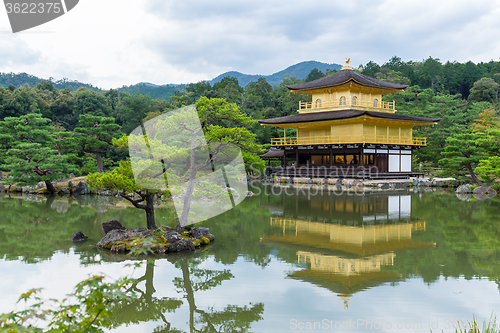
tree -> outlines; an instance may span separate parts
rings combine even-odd
[[[483,132],[488,129],[495,128],[499,128],[500,126],[500,120],[496,114],[496,111],[493,109],[483,109],[484,111],[480,113],[479,114],[479,118],[475,119],[473,123],[471,125],[473,131],[476,132]]]
[[[499,89],[500,85],[492,79],[483,77],[479,80],[475,82],[473,87],[470,90],[470,94],[468,97],[468,101],[477,101],[494,102],[498,100]]]
[[[409,85],[411,83],[410,79],[407,78],[402,75],[402,73],[394,70],[390,70],[386,68],[382,68],[382,70],[375,75],[376,78],[380,80],[394,83],[403,84]]]
[[[316,68],[312,69],[305,79],[305,82],[308,82],[316,80],[321,78],[325,76],[325,74]]]
[[[87,183],[90,189],[116,189],[121,190],[120,195],[122,197],[133,204],[137,208],[142,209],[146,212],[147,228],[151,230],[156,229],[154,210],[154,203],[155,195],[160,195],[166,192],[159,190],[152,190],[139,186],[135,180],[133,171],[131,166],[130,161],[121,161],[119,166],[111,171],[106,173],[99,173],[89,174],[87,178]]]
[[[188,84],[186,88],[187,92],[192,92],[194,97],[195,101],[201,97],[207,91],[211,90],[212,88],[210,82],[206,81],[200,81],[200,82]]]
[[[492,156],[484,160],[481,160],[475,170],[484,181],[490,183],[496,178],[500,178],[500,156]]]
[[[123,190],[120,195],[137,207],[146,211],[148,229],[156,228],[154,218],[154,195],[167,192],[167,187],[172,192],[179,221],[176,230],[182,231],[195,214],[192,205],[194,200],[210,200],[217,205],[208,210],[197,204],[201,210],[202,220],[224,208],[228,201],[223,198],[228,196],[227,186],[231,187],[232,180],[244,173],[243,160],[235,164],[240,150],[251,152],[260,152],[260,146],[255,143],[255,135],[249,132],[247,128],[256,122],[240,112],[237,106],[222,99],[209,99],[203,96],[196,102],[196,111],[193,106],[170,112],[149,121],[132,132],[130,136],[114,141],[119,146],[128,145],[132,162],[121,162],[119,167],[110,172],[101,175],[95,174],[89,175],[87,180],[90,188],[114,188]],[[140,198],[134,199],[126,193],[134,193]],[[231,204],[238,200],[231,197]]]
[[[79,116],[79,123],[80,127],[75,128],[75,132],[82,134],[80,139],[86,151],[96,154],[97,166],[97,172],[102,174],[103,170],[102,154],[109,152],[114,147],[112,143],[113,138],[121,137],[120,126],[114,123],[114,118],[110,117],[104,117],[87,114],[84,114]]]
[[[0,146],[5,152],[5,157],[4,164],[0,166],[1,169],[10,170],[9,176],[13,176],[16,184],[34,185],[41,181],[45,182],[47,188],[51,193],[55,193],[55,188],[51,182],[56,179],[68,177],[71,172],[77,173],[78,169],[68,161],[67,156],[60,154],[53,144],[55,141],[51,133],[52,128],[46,125],[51,121],[49,119],[43,118],[38,114],[29,114],[21,117],[7,117],[4,121],[0,121]]]
[[[477,140],[477,135],[469,132],[455,135],[445,140],[447,145],[442,153],[443,158],[439,161],[443,166],[443,174],[452,176],[464,179],[464,176],[468,174],[475,183],[479,184],[483,184],[479,178],[476,175],[474,171],[480,160],[484,158],[484,150],[478,146]]]
[[[74,103],[75,111],[76,115],[87,114],[104,117],[110,116],[111,112],[111,107],[109,106],[105,96],[92,90],[84,88],[79,88],[74,94],[75,101]]]
[[[148,112],[152,111],[153,101],[149,95],[143,96],[138,93],[131,94],[124,92],[120,93],[121,100],[118,106],[116,106],[114,114],[116,118],[117,123],[122,126],[122,131],[127,134],[131,132],[136,127],[141,125],[142,120],[143,120]]]
[[[380,70],[380,66],[374,62],[372,60],[365,65],[361,65],[360,68],[362,74],[372,77],[375,77],[376,75]]]

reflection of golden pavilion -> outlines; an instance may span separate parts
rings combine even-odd
[[[412,231],[425,231],[425,221],[380,225],[348,226],[343,225],[288,219],[277,217],[271,217],[271,226],[280,227],[283,231],[283,235],[279,236],[269,236],[265,239],[270,241],[344,252],[355,254],[361,256],[371,255],[393,250],[398,250],[433,246],[432,243],[411,240]]]
[[[344,308],[348,307],[349,297],[356,292],[386,282],[399,280],[401,276],[394,273],[381,271],[381,266],[388,265],[392,266],[394,262],[395,254],[392,252],[360,258],[350,258],[334,255],[328,255],[304,251],[297,251],[299,265],[303,263],[310,265],[310,269],[296,271],[289,274],[289,277],[306,281],[325,287],[337,293],[344,301]]]
[[[326,288],[338,294],[344,301],[344,306],[347,307],[351,295],[359,291],[388,282],[394,282],[401,279],[401,274],[382,270],[382,266],[393,266],[396,255],[394,251],[428,247],[436,244],[411,239],[414,232],[425,231],[426,227],[425,221],[411,221],[411,195],[379,195],[359,197],[340,196],[342,197],[326,196],[310,197],[307,201],[297,192],[295,196],[281,197],[281,216],[271,216],[270,225],[281,230],[278,234],[266,236],[264,240],[270,242],[298,246],[298,264],[305,264],[308,268],[290,273],[289,277],[312,283]],[[272,206],[268,201],[267,206],[274,207],[272,211],[278,211],[276,203]]]
[[[358,275],[365,273],[380,272],[381,266],[386,265],[393,265],[395,255],[393,252],[361,258],[347,258],[339,256],[321,254],[312,252],[302,251],[297,251],[298,261],[299,264],[304,263],[310,264],[310,269],[313,271],[331,273],[345,275],[345,276]]]

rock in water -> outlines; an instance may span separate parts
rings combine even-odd
[[[73,195],[81,195],[90,194],[90,191],[85,181],[80,181],[73,191]]]
[[[125,229],[118,220],[112,220],[102,223],[102,227],[104,234],[108,234],[110,231],[115,230],[123,230]]]
[[[472,189],[470,185],[468,184],[464,184],[466,185],[461,185],[456,189],[455,193],[460,194],[472,193]]]
[[[84,235],[80,230],[79,232],[77,232],[73,235],[71,240],[74,242],[80,242],[88,240],[88,237]]]
[[[202,227],[195,227],[197,228],[192,228],[190,231],[194,238],[199,239],[200,239],[203,237],[207,237],[212,240],[216,238],[210,233],[208,228]]]

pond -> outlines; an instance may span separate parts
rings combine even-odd
[[[458,321],[487,320],[500,312],[500,199],[482,200],[456,196],[453,192],[439,191],[340,192],[324,187],[286,187],[259,185],[252,188],[256,195],[247,198],[235,208],[204,223],[217,238],[213,244],[195,253],[170,255],[135,269],[125,265],[133,260],[126,256],[117,257],[97,250],[94,246],[103,235],[101,222],[118,218],[126,227],[145,227],[144,213],[115,198],[73,197],[2,196],[0,202],[0,270],[2,277],[0,288],[0,312],[12,311],[20,294],[32,288],[43,288],[42,297],[61,298],[91,274],[103,273],[114,279],[124,276],[132,276],[140,281],[135,288],[141,297],[131,303],[114,305],[113,332],[291,332],[295,331],[424,332],[451,332]],[[173,210],[164,202],[156,211],[157,224],[171,225]],[[75,231],[81,231],[90,238],[80,246],[69,241]]]

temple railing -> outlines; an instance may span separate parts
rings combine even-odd
[[[305,137],[301,138],[294,137],[280,138],[271,138],[271,146],[283,146],[306,145],[340,144],[370,143],[375,144],[384,144],[407,145],[426,146],[426,138],[413,137],[411,138],[397,136],[377,135],[354,135],[350,136],[343,136],[339,137],[325,136]]]
[[[375,111],[382,112],[388,112],[392,113],[396,112],[395,105],[395,101],[391,102],[384,102],[379,101],[375,103],[372,101],[356,101],[355,103],[350,100],[343,100],[338,99],[332,100],[306,102],[299,101],[299,113],[303,112],[307,112],[307,110],[314,111],[320,111],[348,109],[358,109]]]

